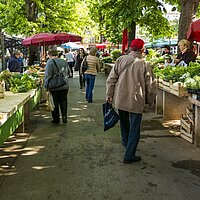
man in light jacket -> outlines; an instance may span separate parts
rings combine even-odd
[[[126,150],[124,158],[124,163],[127,164],[142,160],[140,156],[136,156],[136,150],[139,142],[140,136],[140,127],[142,118],[142,114],[144,109],[145,103],[153,104],[155,98],[156,92],[156,87],[151,66],[143,60],[141,59],[144,48],[144,41],[140,39],[134,39],[131,44],[132,51],[128,54],[122,56],[118,58],[107,79],[106,86],[106,99],[109,103],[113,103],[115,108],[117,108],[119,113],[120,119],[120,125],[122,141],[123,146],[126,147]]]

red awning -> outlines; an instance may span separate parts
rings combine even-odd
[[[200,42],[200,19],[199,19],[195,21],[194,21],[191,23],[189,28],[187,32],[187,39],[190,41],[195,41]]]
[[[105,49],[106,48],[106,44],[102,43],[103,44],[96,44],[96,47],[99,49]]]
[[[81,41],[82,39],[82,37],[81,36],[69,33],[59,33],[55,34],[49,33],[38,33],[23,40],[22,43],[25,46],[36,46],[51,45],[60,44],[71,41],[72,42]]]

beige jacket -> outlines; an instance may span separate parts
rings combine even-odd
[[[118,58],[107,79],[106,84],[106,93],[107,97],[113,97],[113,101],[115,108],[135,113],[142,113],[144,109],[145,103],[152,104],[155,98],[156,94],[156,85],[153,74],[152,69],[149,63],[147,63],[141,59],[141,53],[133,51],[127,55],[122,56]],[[134,60],[132,59],[136,60],[124,70],[121,70],[129,63]]]

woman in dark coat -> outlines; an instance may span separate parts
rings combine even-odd
[[[182,63],[186,65],[187,65],[191,62],[194,62],[196,60],[196,56],[194,52],[192,51],[190,42],[188,40],[184,39],[183,39],[179,41],[178,45],[180,52],[177,57],[174,61],[177,65],[180,65]]]
[[[85,82],[84,73],[83,75],[80,71],[81,67],[81,64],[86,55],[87,55],[84,49],[82,48],[80,48],[77,55],[76,59],[75,70],[76,68],[79,72],[79,77],[80,89],[84,88],[82,87],[85,86]]]

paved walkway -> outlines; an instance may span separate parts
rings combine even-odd
[[[69,105],[69,122],[65,125],[50,125],[50,113],[41,109],[34,111],[31,119],[32,127],[32,134],[18,134],[7,142],[4,147],[0,148],[0,200],[128,200],[199,200],[200,182],[200,150],[191,144],[179,137],[175,137],[169,133],[168,129],[164,128],[161,123],[162,118],[149,111],[145,113],[143,117],[142,134],[141,141],[139,145],[138,154],[142,156],[142,162],[126,165],[123,164],[124,149],[120,142],[120,138],[119,125],[104,134],[103,129],[103,122],[101,106],[105,99],[105,76],[103,73],[98,75],[95,86],[94,103],[86,103],[84,97],[84,90],[80,90],[77,76],[70,80]]]

